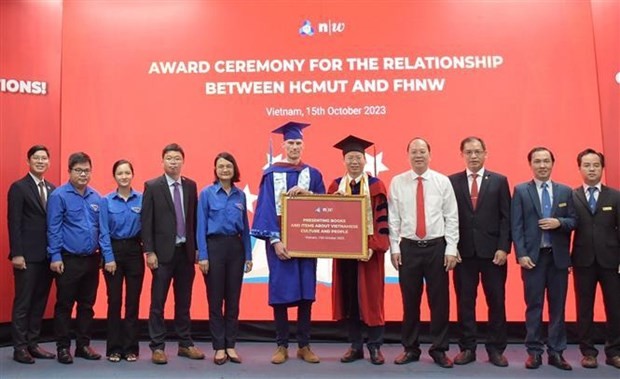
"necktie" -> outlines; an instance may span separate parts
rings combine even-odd
[[[418,177],[417,179],[418,181],[416,195],[416,234],[420,239],[424,239],[426,235],[425,215],[424,202],[423,177]]]
[[[174,193],[173,199],[176,216],[176,233],[178,237],[185,237],[186,230],[185,229],[185,221],[183,216],[182,203],[181,195],[180,194],[179,184],[180,183],[176,182],[173,184],[174,188],[173,194]]]
[[[551,215],[551,202],[550,195],[547,189],[548,185],[547,183],[542,183],[542,214],[543,218],[549,218]],[[544,231],[542,236],[543,240],[543,247],[551,247],[551,237],[549,231]]]
[[[44,209],[46,209],[46,199],[45,184],[42,180],[38,185],[39,189],[40,202]]]
[[[596,203],[595,192],[599,189],[596,187],[589,187],[588,190],[589,195],[588,204],[592,214],[594,214],[596,210]]]
[[[477,180],[478,174],[475,173],[471,175],[472,179],[472,183],[470,196],[472,204],[473,209],[475,210],[477,205],[478,195],[478,190],[479,192]]]

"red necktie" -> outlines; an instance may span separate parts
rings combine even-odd
[[[478,192],[479,192],[477,180],[478,174],[475,173],[471,175],[473,180],[472,183],[470,196],[472,204],[473,209],[475,210],[476,208],[478,197]]]
[[[424,203],[423,178],[419,176],[417,179],[418,180],[416,196],[416,234],[420,239],[424,239],[426,235],[425,214]]]

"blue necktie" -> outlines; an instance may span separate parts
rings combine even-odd
[[[589,195],[588,204],[592,214],[594,214],[596,210],[596,203],[595,192],[599,189],[596,187],[589,187],[588,190]]]
[[[541,187],[542,187],[542,214],[543,218],[549,218],[551,215],[551,200],[550,195],[547,189],[548,185],[547,183],[543,183]],[[543,247],[551,247],[551,238],[549,231],[543,231],[542,238]]]

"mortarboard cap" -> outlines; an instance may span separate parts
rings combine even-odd
[[[283,134],[283,140],[298,139],[303,139],[303,134],[302,130],[310,125],[309,123],[305,123],[295,122],[292,121],[287,123],[272,131],[272,133],[276,133]]]
[[[336,148],[342,150],[344,156],[349,152],[356,151],[361,153],[365,153],[365,149],[373,145],[374,143],[357,137],[352,135],[350,135],[343,139],[333,146]]]

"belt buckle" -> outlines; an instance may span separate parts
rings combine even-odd
[[[418,247],[424,248],[428,246],[428,241],[424,240],[417,240],[416,242]]]

